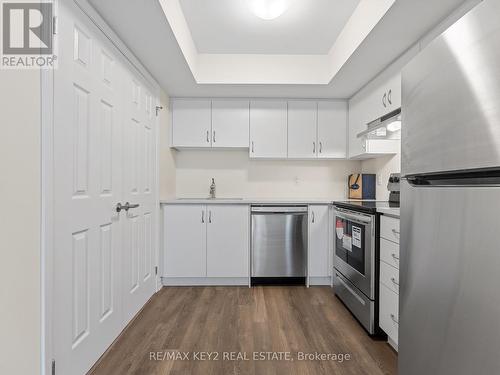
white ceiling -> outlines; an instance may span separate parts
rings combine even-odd
[[[349,98],[451,13],[465,3],[470,3],[476,0],[397,0],[395,3],[328,84],[199,84],[194,77],[159,1],[119,0],[88,0],[141,61],[167,93],[174,97],[277,97],[300,98]]]
[[[264,20],[257,17],[252,11],[248,0],[180,0],[182,11],[186,20],[198,53],[225,54],[327,54],[357,6],[360,0],[289,0],[289,6],[283,14],[274,20]]]

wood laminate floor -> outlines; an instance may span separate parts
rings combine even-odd
[[[204,375],[249,374],[262,375],[269,374],[298,375],[335,374],[370,375],[397,374],[397,356],[386,342],[370,338],[339,300],[335,297],[330,287],[214,287],[169,287],[163,289],[153,297],[138,316],[89,373],[93,375],[133,374],[140,375],[178,375],[197,374]],[[298,353],[350,354],[350,359],[338,360],[299,360]],[[261,352],[255,355],[266,357],[268,352],[290,352],[290,354],[268,354],[275,357],[268,360],[253,360],[254,352]],[[212,352],[211,358],[216,360],[204,360],[200,352]],[[227,359],[230,354],[239,358]]]

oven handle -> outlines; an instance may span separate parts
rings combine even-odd
[[[341,218],[362,224],[371,224],[373,219],[369,218],[365,218],[365,216],[352,215],[344,212],[341,212],[337,210],[335,210],[336,216],[340,218]]]
[[[366,303],[352,288],[348,285],[347,284],[337,272],[336,271],[336,276],[337,278],[344,287],[345,288],[363,305],[367,304]]]

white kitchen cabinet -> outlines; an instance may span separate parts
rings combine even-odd
[[[317,157],[318,153],[317,130],[317,102],[313,101],[303,101],[295,100],[288,102],[288,158],[311,159]]]
[[[206,277],[206,243],[207,239],[206,214],[206,207],[203,205],[166,205],[164,208],[164,242],[165,250],[164,277]]]
[[[379,315],[379,326],[388,336],[393,346],[397,351],[399,324],[399,311],[398,307],[399,301],[399,296],[383,284],[380,284],[380,297],[379,304],[380,302]]]
[[[259,100],[250,102],[250,158],[287,158],[287,102],[280,100]]]
[[[318,158],[343,159],[347,157],[347,103],[343,101],[319,101],[317,104],[317,130]]]
[[[249,274],[249,205],[211,204],[206,205],[188,204],[173,204],[164,206],[164,270],[162,276],[169,279],[180,278],[200,281],[209,278],[248,278]]]
[[[249,145],[249,100],[212,100],[212,148],[247,148]]]
[[[354,159],[363,159],[398,153],[400,149],[400,139],[367,139],[366,137],[358,138],[357,135],[361,132],[367,129],[367,124],[396,109],[401,107],[401,74],[398,73],[388,78],[384,76],[377,78],[352,98],[349,101],[349,130],[348,134],[349,142],[349,158]]]
[[[249,206],[245,205],[207,205],[207,212],[208,216],[207,227],[207,277],[249,277]]]
[[[330,276],[329,267],[330,262],[329,245],[329,205],[309,205],[308,248],[308,273],[309,277],[326,277]]]
[[[399,230],[400,222],[398,218],[382,215],[380,218],[380,259],[379,272],[380,276],[379,287],[379,324],[381,329],[386,332],[389,338],[389,343],[397,350],[398,341],[399,299]]]
[[[177,99],[172,101],[172,147],[191,147],[202,148],[211,147],[211,100],[206,100]]]

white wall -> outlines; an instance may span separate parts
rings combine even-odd
[[[41,196],[41,175],[40,171],[41,155],[40,96],[40,73],[36,70],[0,70],[0,112],[1,116],[0,129],[0,195],[2,199],[0,224],[0,374],[33,375],[40,374],[41,311],[40,236]]]
[[[269,198],[315,198],[346,199],[347,177],[350,173],[361,171],[361,161],[302,161],[280,160],[249,160],[248,150],[217,151],[213,150],[184,150],[177,153],[176,158],[176,193],[178,197],[207,197],[212,176],[216,179],[218,197]]]
[[[175,197],[176,193],[176,187],[175,183],[176,179],[175,159],[176,155],[176,151],[170,148],[169,149],[171,134],[171,115],[169,97],[165,92],[161,91],[160,96],[160,104],[163,108],[159,114],[160,129],[159,130],[159,146],[160,190],[159,194],[161,201]]]
[[[366,160],[361,163],[361,167],[362,173],[373,173],[377,174],[377,181],[380,181],[380,185],[377,184],[376,191],[376,200],[388,200],[389,196],[389,192],[387,189],[387,183],[390,173],[399,173],[401,169],[401,154],[399,153],[395,155],[386,156],[379,158]]]

